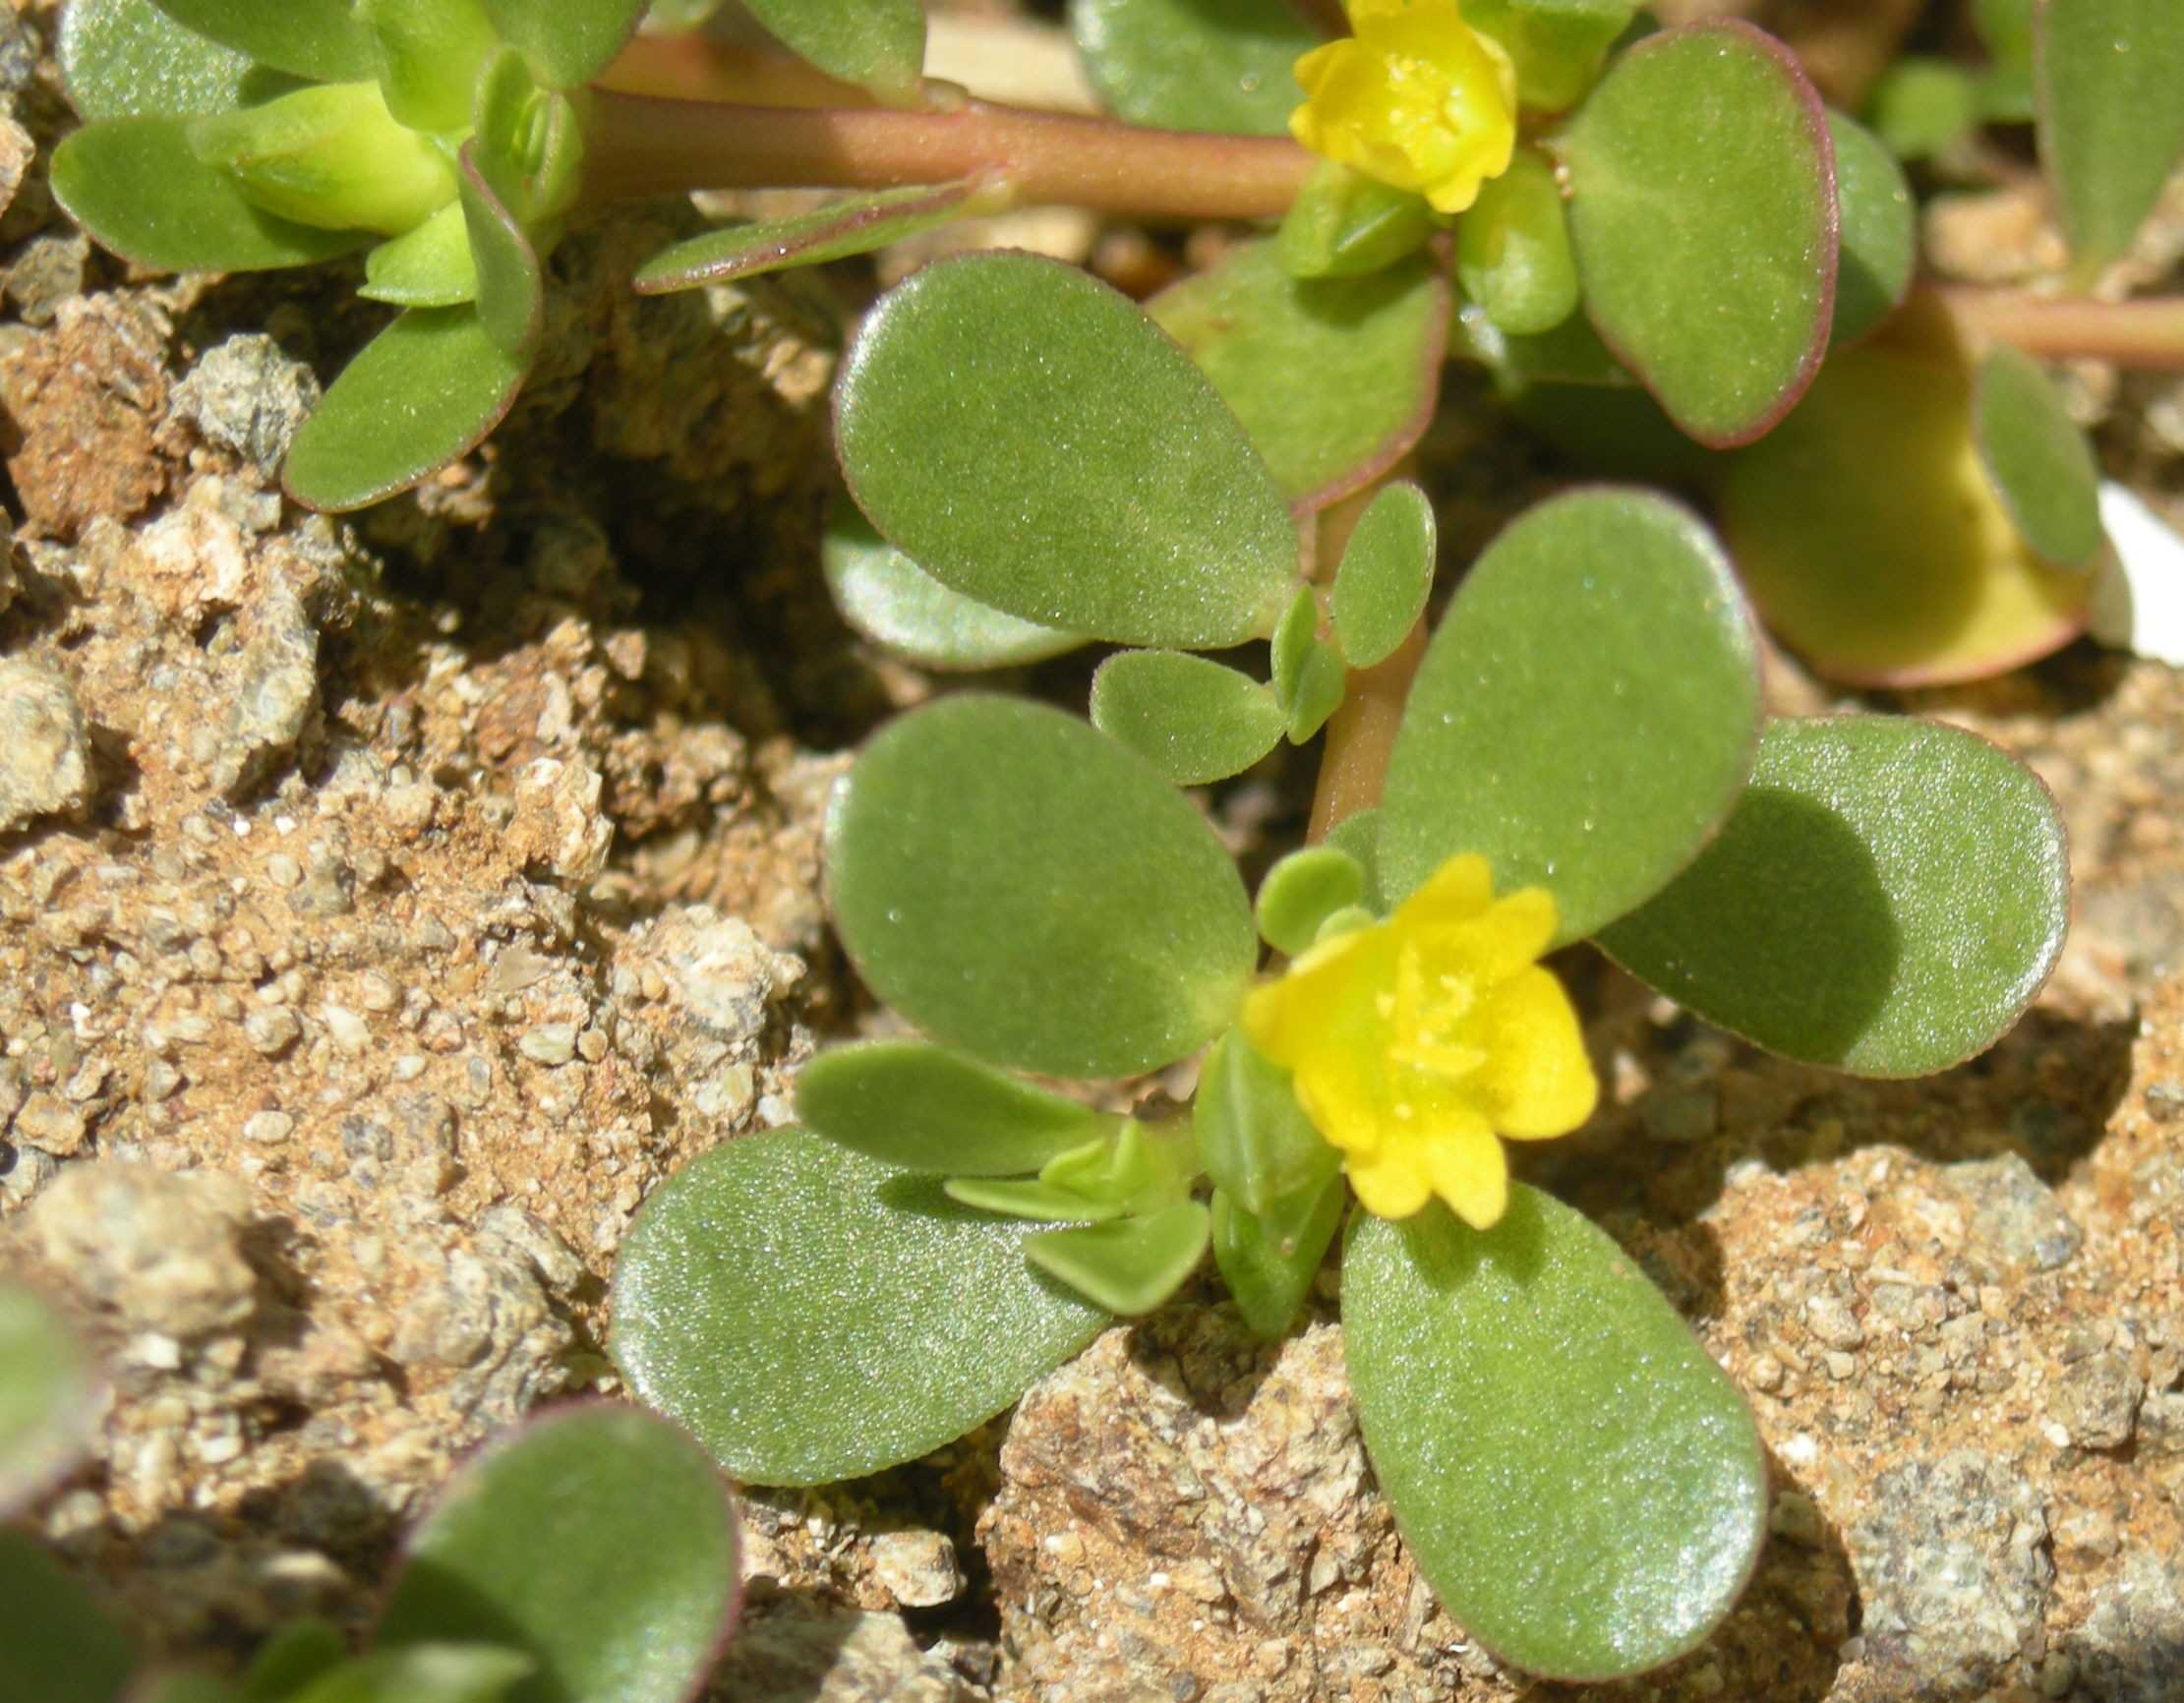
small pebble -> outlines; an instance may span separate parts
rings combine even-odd
[[[518,1040],[518,1050],[526,1057],[544,1066],[555,1067],[567,1064],[575,1056],[576,1034],[575,1027],[570,1024],[550,1024],[536,1027],[526,1031]]]

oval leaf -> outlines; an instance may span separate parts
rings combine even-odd
[[[955,1053],[919,1042],[884,1040],[827,1049],[805,1066],[797,1084],[797,1114],[807,1129],[891,1166],[956,1176],[1013,1176],[1034,1172],[1058,1155],[1102,1136],[1114,1119]]]
[[[0,1524],[0,1603],[6,1604],[7,1637],[4,1662],[0,1662],[0,1703],[115,1703],[137,1664],[137,1651],[127,1633],[64,1565],[28,1532]]]
[[[1364,903],[1367,877],[1360,861],[1335,844],[1305,848],[1282,857],[1267,872],[1255,900],[1255,920],[1261,934],[1275,949],[1293,957],[1311,948],[1323,923],[1333,913]]]
[[[496,1443],[463,1469],[411,1539],[374,1642],[378,1651],[432,1644],[491,1642],[529,1658],[538,1671],[508,1691],[513,1703],[680,1703],[708,1671],[734,1623],[738,1599],[738,1550],[734,1504],[714,1464],[689,1437],[640,1411],[601,1403],[563,1409]]]
[[[1838,112],[1828,113],[1841,213],[1840,263],[1830,342],[1836,348],[1857,341],[1901,304],[1909,288],[1917,258],[1917,212],[1907,178],[1890,150],[1871,133]]]
[[[746,7],[763,28],[801,58],[830,75],[867,88],[887,99],[906,103],[915,96],[922,69],[926,25],[921,0],[744,0]]]
[[[1024,619],[1123,643],[1213,649],[1269,633],[1287,600],[1298,558],[1296,535],[1265,466],[1204,374],[1126,298],[1080,270],[1025,254],[980,254],[934,263],[889,293],[866,318],[836,387],[836,425],[842,462],[856,499],[881,532],[947,586]]]
[[[1305,98],[1291,72],[1297,58],[1323,41],[1288,0],[1071,0],[1068,25],[1090,77],[1105,107],[1129,123],[1161,128],[1262,136],[1286,136],[1289,113]]]
[[[1937,723],[1874,716],[1777,722],[1768,728],[1747,793],[1714,844],[1662,895],[1600,936],[1600,944],[1634,973],[1716,1025],[1789,1057],[1870,1076],[1903,1077],[1942,1070],[1985,1048],[2013,1023],[2051,972],[2067,927],[2068,870],[2063,832],[2047,791],[2026,767],[1976,735]]]
[[[1477,202],[1457,223],[1455,272],[1466,299],[1478,305],[1501,330],[1513,335],[1541,335],[1567,320],[1578,306],[1580,295],[1561,191],[1551,161],[1535,148],[1525,147],[1515,153],[1506,172],[1482,184]]]
[[[1462,1226],[1437,1204],[1399,1224],[1360,1213],[1345,1244],[1343,1270],[1344,1350],[1368,1454],[1419,1569],[1463,1629],[1502,1659],[1534,1673],[1574,1680],[1603,1680],[1655,1667],[1696,1646],[1726,1615],[1746,1582],[1765,1530],[1768,1497],[1759,1439],[1744,1401],[1671,1307],[1607,1236],[1574,1210],[1519,1184],[1501,1222],[1485,1233]]]
[[[2034,65],[2040,156],[2054,188],[2079,277],[2087,281],[2128,248],[2184,150],[2184,13],[2170,0],[2048,0],[2034,15]]]
[[[978,210],[975,198],[984,186],[981,179],[968,178],[945,184],[879,191],[785,217],[740,223],[680,242],[653,257],[636,274],[632,285],[639,294],[669,293],[868,253]]]
[[[1764,434],[1794,405],[1819,368],[1832,319],[1838,253],[1838,211],[1829,130],[1817,95],[1781,43],[1741,22],[1725,21],[1660,32],[1623,54],[1580,110],[1563,142],[1570,178],[1570,225],[1588,311],[1603,336],[1687,433],[1714,447],[1746,442]]]
[[[405,234],[379,245],[366,257],[366,281],[356,292],[365,298],[403,307],[448,307],[473,301],[477,293],[477,271],[468,231],[465,200],[461,196]]]
[[[811,1485],[852,1478],[917,1457],[960,1437],[1012,1403],[1033,1380],[1074,1355],[1107,1323],[1107,1315],[1030,1268],[1022,1253],[1027,1226],[951,1203],[936,1179],[902,1175],[797,1129],[737,1139],[688,1164],[648,1200],[621,1246],[614,1281],[612,1352],[637,1395],[689,1428],[731,1474],[761,1484]]]
[[[1211,1200],[1211,1242],[1216,1264],[1248,1327],[1264,1340],[1276,1340],[1286,1332],[1304,1302],[1340,1219],[1347,1190],[1338,1172],[1316,1188],[1271,1204],[1266,1214],[1255,1214],[1238,1205],[1225,1192],[1216,1189]]]
[[[1257,959],[1248,903],[1234,865],[1199,813],[1141,759],[1087,725],[1042,705],[965,694],[903,716],[875,738],[834,795],[827,822],[828,894],[844,946],[874,992],[928,1033],[994,1063],[1063,1077],[1123,1077],[1163,1066],[1207,1042],[1233,1018]]]
[[[62,1320],[32,1292],[16,1284],[0,1284],[0,1516],[52,1484],[80,1455],[95,1410],[98,1383],[90,1360]]]
[[[2061,394],[2035,359],[2004,345],[1990,350],[1980,363],[1974,389],[1974,429],[1981,459],[1995,490],[2035,552],[2052,566],[2083,570],[2095,565],[2105,540],[2098,508],[2099,470],[2089,441],[2069,416]]]
[[[1379,835],[1380,875],[1389,901],[1408,896],[1449,856],[1471,851],[1488,856],[1498,891],[1543,885],[1557,898],[1562,942],[1581,938],[1658,892],[1690,860],[1732,806],[1749,769],[1760,711],[1754,636],[1731,571],[1706,528],[1681,506],[1644,493],[1598,490],[1562,497],[1529,510],[1500,536],[1463,582],[1421,665],[1388,764]]]
[[[328,389],[319,408],[296,435],[284,472],[284,484],[295,500],[323,510],[339,511],[361,507],[401,491],[469,451],[501,421],[521,386],[526,364],[501,349],[469,307],[408,310],[359,353]]]
[[[459,132],[470,128],[477,71],[499,45],[482,0],[356,0],[358,14],[371,27],[378,58],[380,88],[390,112],[405,126],[426,131]]]
[[[647,0],[486,0],[488,13],[502,41],[522,53],[540,83],[551,88],[578,88],[599,74],[624,45],[642,19]]]
[[[1218,264],[1154,296],[1145,310],[1188,351],[1240,421],[1288,501],[1301,512],[1319,509],[1382,476],[1415,444],[1433,416],[1446,344],[1450,296],[1445,275],[1422,257],[1362,276],[1300,278],[1290,274],[1272,238],[1235,246]]]
[[[1107,659],[1093,675],[1089,713],[1094,726],[1149,760],[1169,781],[1183,786],[1206,784],[1240,773],[1270,751],[1280,740],[1288,720],[1269,687],[1234,669],[1202,657],[1174,651],[1122,651]]]
[[[1331,588],[1330,618],[1346,664],[1353,669],[1371,668],[1394,652],[1422,617],[1432,583],[1436,558],[1436,522],[1431,503],[1419,487],[1401,482],[1379,492],[1361,516],[1346,545]]]
[[[62,17],[58,56],[71,105],[86,121],[146,116],[181,117],[231,110],[245,103],[246,91],[266,79],[252,79],[253,61],[245,54],[190,31],[148,0],[71,0]]]
[[[199,36],[241,52],[253,60],[303,79],[327,83],[370,80],[378,70],[372,35],[352,9],[351,0],[158,0],[160,8]]]
[[[1025,1255],[1032,1263],[1112,1313],[1127,1317],[1149,1314],[1172,1296],[1204,1258],[1211,1233],[1208,1206],[1196,1201],[1185,1201],[1144,1215],[1036,1233],[1025,1239]]]

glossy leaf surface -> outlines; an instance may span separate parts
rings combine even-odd
[[[1266,1212],[1285,1198],[1316,1191],[1340,1166],[1337,1152],[1319,1133],[1299,1106],[1289,1073],[1271,1064],[1233,1029],[1209,1052],[1193,1108],[1193,1129],[1200,1159],[1211,1181],[1248,1212]]]
[[[1448,857],[1469,851],[1487,855],[1498,892],[1542,885],[1558,900],[1560,941],[1579,939],[1657,893],[1691,858],[1729,810],[1747,774],[1757,731],[1759,688],[1753,634],[1732,572],[1709,533],[1686,509],[1647,494],[1603,488],[1561,497],[1530,509],[1500,536],[1463,581],[1423,660],[1389,762],[1380,825],[1380,873],[1390,901],[1409,895]]]
[[[628,40],[645,11],[645,0],[486,0],[487,10],[502,40],[521,53],[542,85],[557,89],[578,88],[599,74]]]
[[[2061,219],[2080,278],[2089,279],[2129,246],[2184,152],[2184,13],[2170,0],[2048,0],[2035,15],[2035,76],[2040,154],[2058,201]]]
[[[1089,713],[1094,726],[1141,755],[1172,783],[1184,786],[1205,784],[1238,774],[1274,748],[1283,734],[1287,721],[1270,688],[1235,669],[1197,655],[1173,651],[1120,651],[1101,664],[1092,679]]]
[[[462,1470],[412,1537],[375,1639],[375,1650],[490,1641],[528,1657],[538,1670],[508,1692],[513,1703],[680,1703],[709,1668],[734,1622],[738,1598],[738,1548],[734,1504],[714,1463],[688,1436],[651,1416],[621,1405],[592,1404],[561,1410],[495,1443]]]
[[[837,382],[836,422],[841,457],[854,497],[878,529],[943,584],[1028,621],[1129,644],[1213,649],[1269,633],[1286,600],[1298,560],[1295,531],[1266,466],[1204,374],[1126,298],[1079,270],[1027,255],[994,253],[938,261],[888,293],[866,318]]]
[[[1856,341],[1901,304],[1909,288],[1917,258],[1917,213],[1909,184],[1895,158],[1875,136],[1842,114],[1830,111],[1828,120],[1834,151],[1841,215],[1841,251],[1830,344],[1840,346]]]
[[[1346,664],[1353,669],[1370,668],[1391,655],[1423,616],[1435,569],[1437,529],[1431,502],[1419,488],[1406,482],[1391,485],[1376,495],[1350,535],[1334,578],[1329,602],[1332,625]]]
[[[1297,278],[1285,266],[1276,240],[1240,244],[1215,265],[1153,297],[1146,310],[1197,361],[1264,457],[1286,500],[1301,510],[1318,509],[1384,474],[1415,443],[1433,415],[1447,333],[1449,294],[1446,279],[1432,263],[1420,257],[1360,277]]]
[[[139,116],[187,116],[228,110],[244,103],[247,93],[270,81],[264,72],[254,76],[250,57],[194,33],[148,0],[72,0],[62,15],[57,54],[72,106],[87,121]]]
[[[1149,1313],[1171,1297],[1202,1261],[1210,1243],[1210,1223],[1208,1206],[1196,1201],[1185,1201],[1146,1214],[1099,1223],[1039,1232],[1025,1239],[1025,1256],[1033,1264],[1113,1314],[1129,1317]]]
[[[2098,507],[2099,469],[2090,443],[2069,416],[2062,395],[2036,360],[2013,348],[1998,345],[1981,359],[1974,386],[1975,437],[1983,464],[2002,500],[2035,552],[2051,566],[2080,569],[2092,567],[2104,542]]]
[[[689,1429],[733,1475],[762,1484],[806,1485],[851,1478],[917,1457],[961,1436],[1016,1400],[1031,1382],[1077,1353],[1107,1321],[1106,1314],[1028,1266],[1022,1250],[1027,1226],[949,1202],[937,1179],[905,1176],[799,1130],[781,1130],[734,1140],[689,1163],[647,1201],[622,1246],[615,1277],[613,1353],[637,1394]]]
[[[887,98],[906,99],[915,90],[922,69],[925,35],[924,14],[920,0],[744,0],[748,10],[770,33],[803,59],[832,76],[866,87]]]
[[[1270,136],[1286,135],[1289,113],[1304,97],[1291,72],[1297,58],[1324,40],[1286,0],[1070,0],[1069,27],[1092,81],[1108,110],[1131,123],[1161,128]]]
[[[58,1315],[32,1291],[16,1284],[0,1283],[0,1516],[48,1486],[80,1456],[95,1410],[97,1380],[89,1356]]]
[[[519,390],[526,365],[499,347],[472,309],[409,309],[359,353],[338,378],[293,442],[283,480],[295,499],[320,510],[359,508],[402,490],[470,450],[499,423]]]
[[[1211,1201],[1211,1243],[1216,1264],[1248,1326],[1264,1340],[1276,1340],[1287,1331],[1308,1295],[1321,1263],[1340,1221],[1347,1189],[1338,1172],[1318,1187],[1272,1204],[1265,1213],[1255,1214],[1237,1204],[1225,1192],[1216,1190]]]
[[[974,200],[981,187],[977,179],[967,179],[945,184],[888,190],[843,200],[805,212],[737,224],[688,239],[655,255],[636,273],[632,286],[641,294],[667,293],[869,253],[974,211]]]
[[[366,256],[366,280],[358,295],[401,307],[455,307],[476,298],[477,274],[466,220],[465,203],[459,198],[410,231],[377,246]]]
[[[1254,901],[1255,921],[1263,938],[1279,951],[1293,957],[1310,948],[1325,918],[1336,911],[1361,903],[1365,896],[1365,872],[1358,859],[1336,845],[1306,847],[1279,859],[1268,872]]]
[[[933,1036],[997,1064],[1065,1077],[1121,1077],[1163,1066],[1206,1042],[1232,1019],[1258,953],[1244,890],[1227,853],[1192,805],[1141,758],[1078,720],[1031,702],[962,694],[900,717],[875,738],[835,793],[827,824],[828,893],[846,950],[874,993]]]
[[[28,1531],[0,1524],[0,1603],[5,1603],[8,1632],[4,1659],[0,1659],[0,1703],[115,1703],[138,1661],[133,1641],[78,1578]]]
[[[1769,1495],[1758,1437],[1743,1399],[1661,1294],[1599,1228],[1539,1191],[1515,1184],[1505,1216],[1489,1232],[1467,1229],[1436,1203],[1401,1223],[1357,1214],[1347,1239],[1343,1266],[1344,1349],[1366,1447],[1413,1558],[1452,1616],[1498,1658],[1541,1675],[1604,1680],[1656,1666],[1699,1644],[1728,1612],[1745,1583],[1765,1530]]]
[[[2068,874],[2063,833],[2047,792],[2029,770],[1977,736],[1933,722],[1875,716],[1778,722],[1769,727],[1749,788],[1722,834],[1674,885],[1599,940],[1626,968],[1709,1021],[1784,1055],[1870,1076],[1915,1076],[1946,1068],[1983,1049],[2012,1024],[2051,971],[2067,925]]]
[[[807,1063],[797,1082],[797,1117],[808,1130],[895,1167],[959,1176],[1012,1176],[1036,1171],[1049,1160],[1099,1136],[1113,1119],[946,1049],[913,1041],[881,1040],[829,1048]]]
[[[261,64],[315,82],[358,81],[374,77],[377,69],[372,37],[348,0],[158,0],[162,10],[198,35],[241,52]]]
[[[1622,54],[1574,119],[1562,144],[1571,183],[1570,225],[1588,311],[1602,334],[1687,433],[1716,447],[1747,441],[1765,433],[1809,385],[1826,346],[1835,293],[1838,216],[1829,134],[1819,98],[1781,43],[1740,23],[1716,23],[1661,32]]]

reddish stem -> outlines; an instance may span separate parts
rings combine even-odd
[[[2046,298],[1985,289],[1951,287],[1936,291],[1963,329],[1975,337],[2011,344],[2030,354],[2054,359],[2090,359],[2147,371],[2184,371],[2184,298],[2170,297],[2112,302],[2081,297]]]

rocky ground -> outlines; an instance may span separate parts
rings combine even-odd
[[[694,1151],[783,1118],[798,1062],[866,1013],[828,939],[817,889],[818,812],[856,738],[933,683],[859,647],[830,612],[814,570],[826,390],[855,275],[637,302],[613,286],[685,215],[645,214],[579,230],[556,257],[558,314],[540,375],[494,444],[416,496],[338,523],[285,505],[272,471],[312,396],[372,327],[324,274],[207,283],[132,278],[53,212],[40,161],[62,125],[38,4],[0,19],[0,405],[14,543],[0,558],[0,1265],[36,1274],[76,1305],[115,1382],[91,1465],[36,1513],[42,1530],[166,1650],[241,1654],[281,1616],[309,1609],[361,1624],[399,1534],[462,1451],[544,1401],[616,1382],[599,1349],[613,1253],[645,1192]],[[1606,1696],[1850,1703],[1977,1697],[2154,1703],[2184,1696],[2184,681],[2083,648],[2015,680],[1912,704],[1973,724],[2028,755],[2055,790],[2074,834],[2078,924],[2060,974],[1993,1054],[1930,1084],[1859,1084],[1770,1061],[1698,1027],[1599,967],[1575,964],[1613,1105],[1540,1172],[1625,1241],[1753,1399],[1775,1469],[1774,1534],[1751,1594],[1706,1650]],[[1469,1647],[1412,1571],[1360,1453],[1331,1309],[1277,1350],[1257,1346],[1209,1287],[1141,1326],[1113,1330],[976,1438],[870,1483],[749,1500],[752,1614],[716,1699],[1091,1702],[1552,1697]],[[2082,375],[2112,466],[2157,497],[2184,484],[2184,388]],[[1304,766],[1278,760],[1216,802],[1237,847],[1261,857],[1298,832]],[[1531,467],[1509,450],[1490,477],[1454,474],[1445,531],[1472,538],[1524,497]],[[1999,201],[1953,216],[2001,228],[2023,212]],[[1027,682],[1081,691],[1080,664]]]

